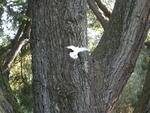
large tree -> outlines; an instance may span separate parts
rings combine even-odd
[[[118,99],[121,92],[132,71],[144,40],[148,31],[150,22],[149,18],[150,12],[150,0],[116,0],[115,7],[112,13],[107,8],[100,0],[88,0],[89,7],[90,7],[105,30],[100,42],[95,50],[88,57],[88,53],[82,53],[78,59],[74,60],[69,57],[69,52],[65,47],[69,45],[82,46],[87,46],[86,20],[87,2],[86,0],[60,0],[51,1],[53,0],[28,0],[29,7],[28,12],[32,11],[32,38],[31,42],[32,48],[33,77],[34,113],[92,113],[90,112],[99,113],[103,113],[110,112]],[[0,62],[1,69],[0,80],[0,112],[9,113],[17,113],[19,112],[15,106],[15,100],[12,94],[10,97],[11,92],[8,81],[10,68],[12,63],[20,50],[26,42],[28,42],[30,35],[30,19],[26,21],[23,21],[19,28],[18,32],[10,45],[1,49]]]
[[[70,45],[81,46],[87,46],[86,25],[86,9],[87,1],[85,0],[48,0],[30,0],[30,4],[32,4],[32,52],[32,61],[33,81],[34,113],[104,113],[109,113],[117,101],[121,92],[132,72],[141,48],[146,37],[150,22],[149,18],[150,14],[150,0],[116,0],[115,6],[113,12],[108,14],[109,21],[102,17],[101,13],[97,13],[98,2],[96,6],[95,1],[88,1],[90,7],[97,15],[105,30],[100,42],[95,50],[91,54],[89,57],[87,53],[80,54],[80,57],[76,60],[70,59],[66,46]]]

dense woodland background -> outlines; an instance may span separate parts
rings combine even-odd
[[[33,105],[32,84],[32,71],[31,66],[32,68],[31,58],[30,41],[21,39],[17,37],[30,37],[29,33],[31,19],[28,15],[30,11],[27,11],[28,5],[26,0],[2,0],[0,3],[0,72],[1,70],[0,83],[1,87],[0,92],[0,113],[12,113],[11,111],[7,111],[6,109],[15,109],[15,113],[33,113]],[[150,43],[149,45],[150,38],[150,32],[149,32],[138,57],[134,71],[125,86],[117,104],[112,112],[113,113],[150,113],[150,109],[149,112],[144,112],[146,108],[144,110],[142,107],[145,103],[149,107],[148,100],[150,104]],[[90,49],[90,55],[94,51],[102,36],[105,29],[103,21],[105,21],[99,17],[95,9],[92,9],[92,4],[87,11],[87,26],[88,46]],[[109,18],[114,6],[115,0],[101,0],[109,10],[110,12],[106,11],[106,15],[107,19]],[[17,44],[14,40],[18,38],[18,42],[23,45],[17,50],[20,52],[13,51],[13,50]],[[15,108],[6,108],[5,112],[2,107],[7,106],[9,107],[9,103]],[[7,95],[9,97],[4,99],[3,95]],[[6,63],[8,65],[11,67],[5,68]],[[4,78],[4,76],[9,75],[8,79]],[[7,73],[9,69],[9,74]],[[9,81],[9,84],[6,83]],[[103,10],[105,14],[105,10]],[[3,92],[7,92],[6,94]],[[6,100],[8,100],[8,104]],[[99,0],[94,0],[97,1]],[[15,104],[14,102],[15,99]]]

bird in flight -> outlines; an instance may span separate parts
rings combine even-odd
[[[66,47],[67,49],[71,49],[73,51],[69,53],[70,57],[74,59],[77,59],[78,57],[78,53],[80,52],[89,51],[88,48],[84,47],[76,47],[72,45]]]

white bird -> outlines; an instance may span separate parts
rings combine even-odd
[[[68,46],[65,48],[70,49],[74,52],[70,52],[69,54],[71,58],[76,59],[78,58],[78,53],[80,52],[89,51],[88,48],[84,47],[76,47],[72,45]]]

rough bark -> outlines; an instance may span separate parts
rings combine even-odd
[[[94,67],[93,71],[95,74],[93,77],[93,81],[92,86],[94,99],[93,100],[95,99],[93,106],[97,107],[96,108],[94,112],[97,113],[102,113],[111,112],[112,109],[118,99],[121,92],[128,79],[133,71],[134,65],[135,67],[135,62],[139,54],[141,48],[146,37],[148,29],[149,29],[150,22],[149,18],[150,14],[150,1],[148,0],[117,0],[107,29],[104,33],[100,42],[95,50],[92,54],[93,58]]]
[[[74,60],[69,57],[69,53],[65,46],[71,45],[78,46],[87,46],[86,31],[86,0],[55,0],[57,1],[51,0],[32,0],[33,7],[32,10],[32,53],[32,61],[33,79],[34,109],[34,113],[89,113],[89,89],[88,79],[87,54],[85,53],[80,55],[80,59]]]
[[[33,81],[34,113],[110,113],[113,107],[118,99],[121,92],[129,77],[133,70],[135,63],[140,51],[142,45],[146,37],[147,31],[149,27],[150,4],[150,0],[117,0],[109,22],[107,27],[101,40],[97,47],[92,54],[90,60],[88,58],[86,53],[80,54],[80,58],[76,60],[71,59],[67,50],[66,46],[70,45],[81,46],[87,46],[86,31],[86,0],[43,0],[31,0],[32,8],[32,61]]]

